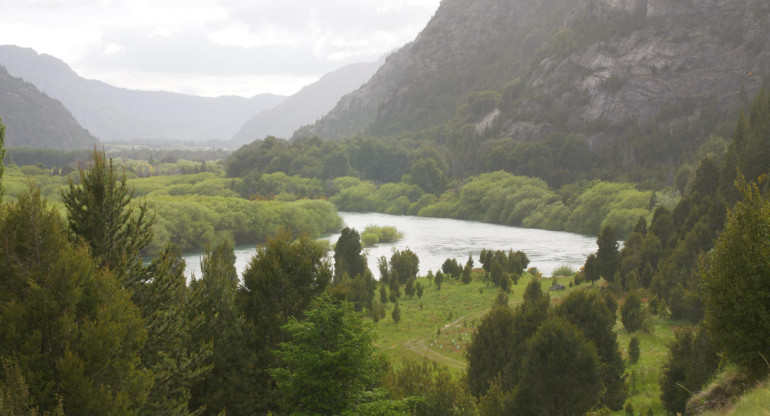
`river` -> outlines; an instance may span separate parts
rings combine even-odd
[[[366,249],[368,264],[373,273],[378,277],[377,260],[381,255],[389,258],[394,249],[402,250],[408,248],[418,255],[421,276],[429,270],[437,271],[447,258],[456,258],[461,265],[465,264],[469,255],[473,256],[476,268],[481,266],[478,257],[481,249],[524,251],[530,260],[530,267],[535,267],[548,277],[559,266],[566,265],[576,270],[583,265],[587,256],[596,251],[596,238],[572,233],[513,227],[469,221],[409,216],[399,216],[377,213],[357,213],[339,212],[345,225],[362,232],[367,225],[394,226],[403,234],[403,239],[391,244],[382,244]],[[241,246],[235,248],[236,268],[240,277],[255,252],[255,247]],[[200,277],[200,261],[203,253],[189,253],[184,256],[187,266],[186,275]],[[335,243],[340,234],[323,237]]]

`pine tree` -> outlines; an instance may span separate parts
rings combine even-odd
[[[4,192],[2,184],[2,180],[4,172],[4,159],[6,154],[6,150],[4,146],[5,132],[5,127],[2,123],[2,118],[0,118],[0,202],[2,202]]]
[[[81,169],[79,175],[80,183],[76,184],[70,177],[68,192],[63,192],[62,198],[68,215],[69,228],[74,235],[84,240],[90,247],[94,256],[99,260],[100,265],[114,271],[119,276],[125,279],[130,275],[136,275],[141,267],[140,251],[149,244],[153,236],[152,225],[154,217],[148,213],[147,205],[143,203],[136,207],[131,204],[134,193],[127,188],[125,172],[119,176],[111,158],[108,163],[104,152],[93,151],[91,166],[86,170]],[[131,286],[131,282],[125,280],[124,284]]]
[[[201,262],[202,277],[191,282],[192,318],[201,315],[203,322],[193,334],[193,346],[213,342],[212,369],[190,387],[191,395],[190,408],[205,407],[204,415],[218,415],[223,409],[230,416],[250,415],[254,406],[251,391],[249,367],[249,356],[245,341],[245,321],[242,313],[235,302],[239,283],[234,263],[235,259],[232,246],[228,242],[223,242],[212,249],[208,246]]]
[[[166,247],[149,265],[146,272],[146,280],[136,287],[134,297],[135,301],[140,307],[145,320],[149,337],[141,355],[143,364],[155,374],[155,382],[147,401],[139,413],[145,415],[171,414],[178,415],[198,415],[204,410],[199,408],[188,411],[192,385],[202,379],[211,367],[210,363],[212,351],[211,340],[193,340],[192,335],[199,331],[204,322],[201,314],[194,312],[194,308],[190,301],[190,291],[186,284],[184,260],[178,258],[170,248]]]
[[[130,300],[130,293],[121,287],[112,272],[98,269],[87,248],[69,240],[65,223],[56,210],[47,206],[37,188],[18,195],[18,201],[5,206],[0,215],[0,323],[0,356],[16,356],[21,367],[21,372],[29,387],[30,402],[44,412],[56,410],[60,398],[68,414],[111,415],[132,415],[142,406],[152,384],[152,374],[140,368],[139,352],[145,344],[146,332],[138,310]]]

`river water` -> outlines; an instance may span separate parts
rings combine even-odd
[[[377,278],[377,258],[384,255],[389,259],[394,249],[402,250],[408,248],[417,254],[419,261],[420,275],[426,274],[428,270],[436,271],[447,258],[456,258],[461,265],[465,264],[469,255],[473,256],[476,268],[481,266],[478,257],[481,249],[524,251],[530,260],[530,267],[535,267],[548,277],[559,266],[566,265],[576,270],[583,265],[587,256],[596,251],[596,238],[572,233],[513,227],[460,220],[407,216],[399,216],[377,213],[355,213],[339,212],[345,225],[362,233],[367,225],[394,226],[403,234],[403,239],[391,244],[382,244],[366,249],[369,267]],[[235,248],[236,268],[240,277],[255,252],[255,247],[244,246]],[[187,264],[186,275],[200,277],[200,253],[192,253],[184,256]],[[337,241],[339,234],[323,237],[333,242]]]

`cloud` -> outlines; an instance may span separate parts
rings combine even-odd
[[[62,59],[82,75],[129,88],[152,89],[162,88],[182,92],[211,95],[219,87],[223,94],[251,95],[257,91],[290,94],[322,75],[349,63],[372,61],[414,39],[438,6],[438,0],[218,0],[50,0],[0,0],[0,43],[29,47]]]

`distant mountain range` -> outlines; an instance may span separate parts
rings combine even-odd
[[[332,110],[342,96],[355,90],[368,81],[382,64],[384,59],[375,62],[352,64],[325,75],[316,82],[307,86],[275,107],[258,114],[245,123],[232,140],[233,145],[241,145],[252,142],[256,139],[262,139],[268,135],[283,138],[288,138],[300,127],[315,122],[327,113]]]
[[[68,110],[59,102],[42,93],[32,84],[11,76],[5,68],[0,65],[0,117],[5,127],[5,147],[17,147],[21,146],[67,150],[90,147],[99,141],[85,129],[81,127]]]
[[[164,92],[137,91],[114,87],[103,82],[82,78],[62,61],[49,55],[39,54],[33,50],[14,46],[0,46],[0,65],[5,66],[10,74],[33,84],[47,95],[62,102],[72,113],[77,121],[102,141],[228,141],[250,117],[283,101],[286,97],[270,94],[262,94],[249,98],[228,96],[211,98]]]

